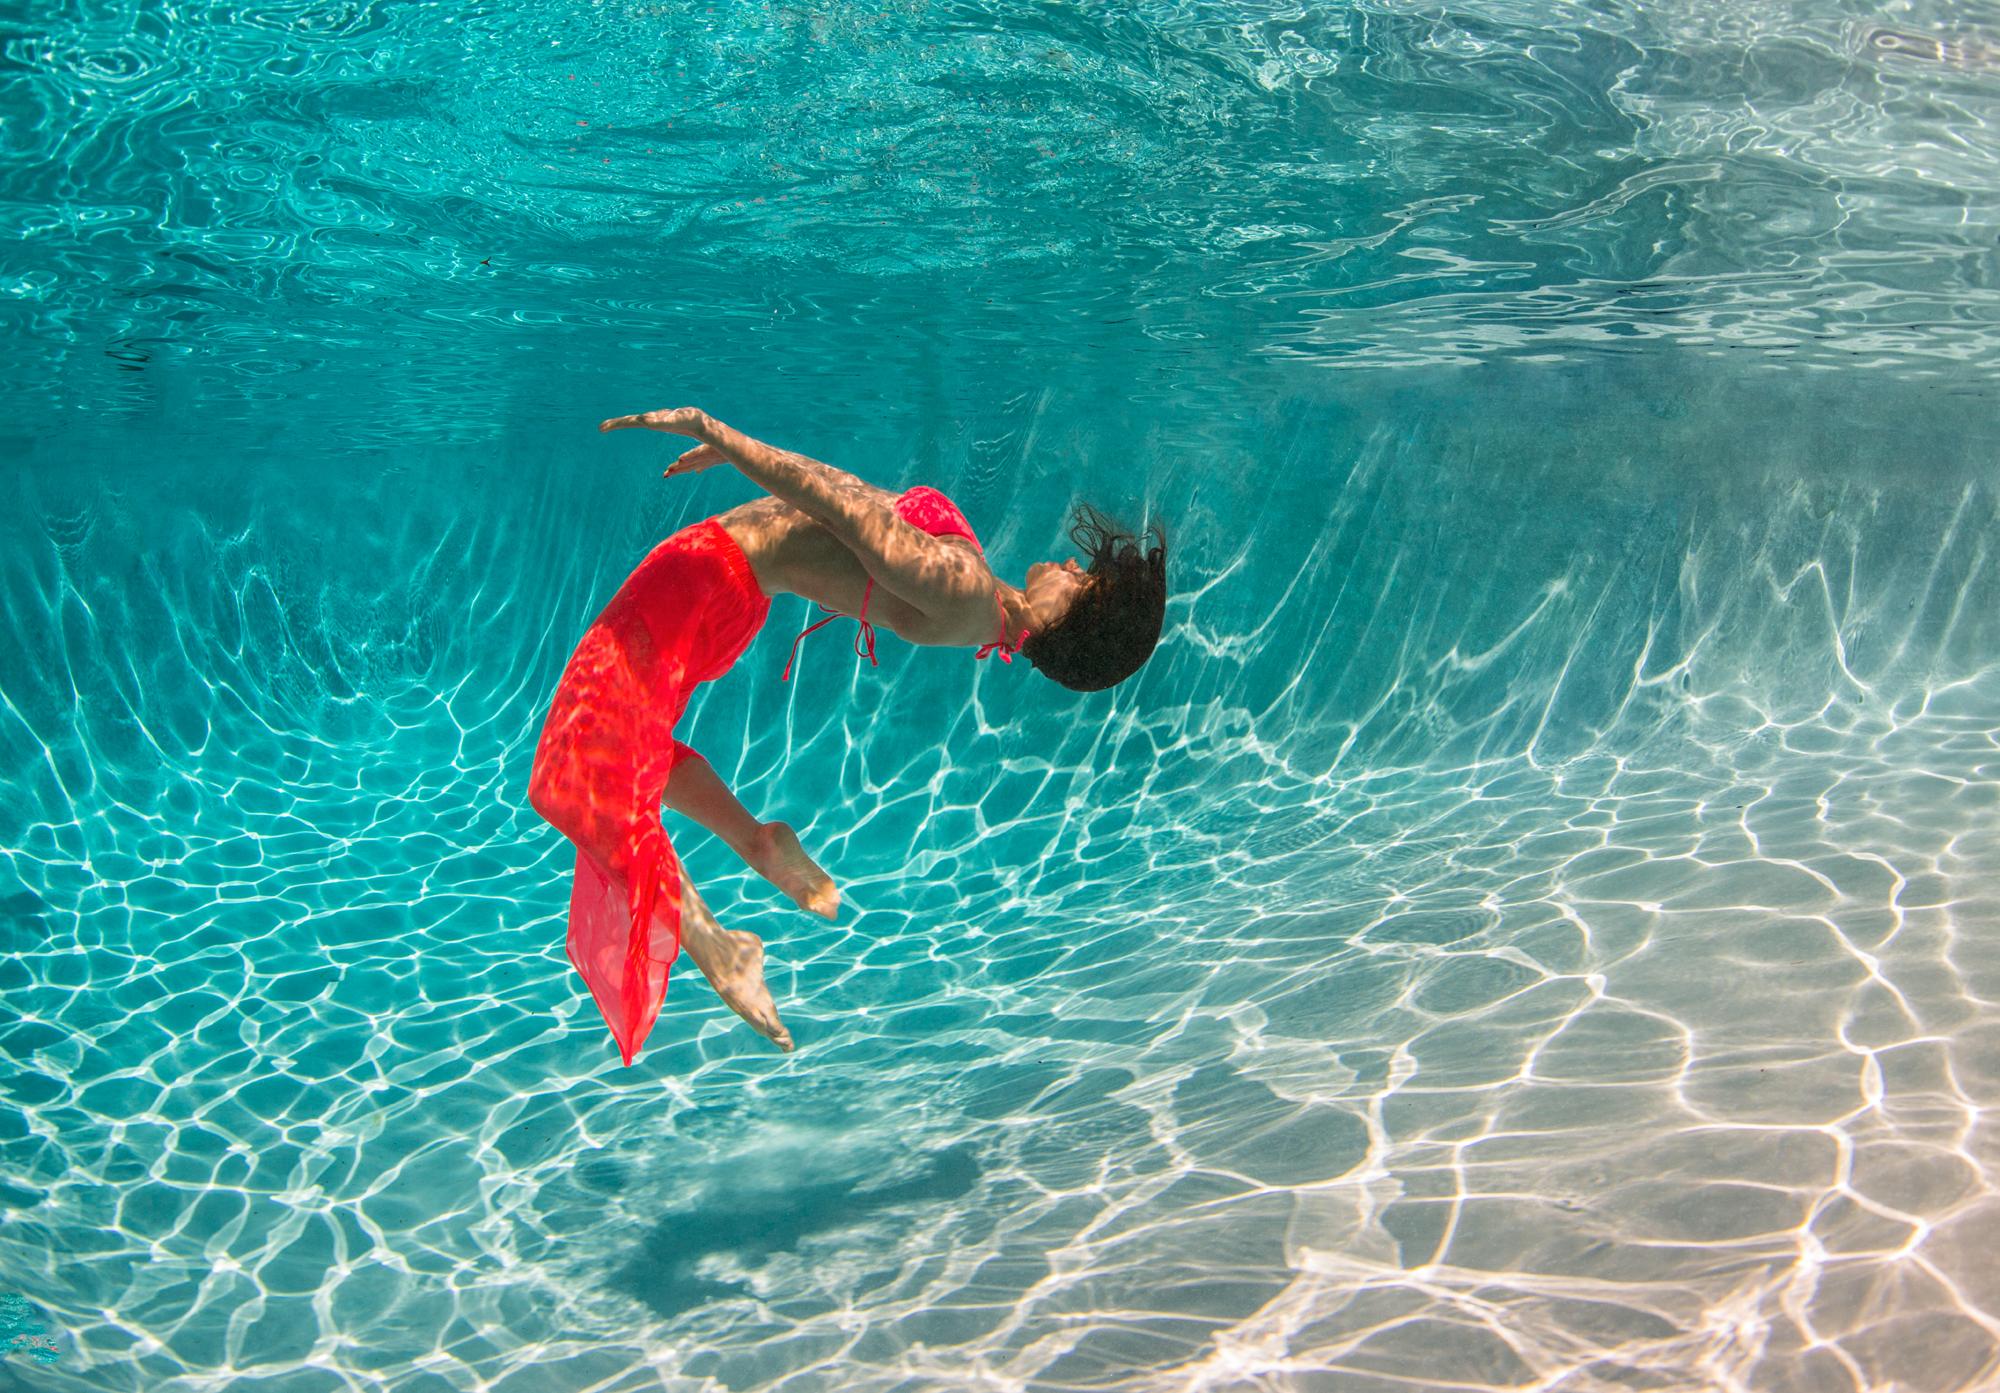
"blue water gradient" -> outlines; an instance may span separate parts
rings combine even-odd
[[[11,485],[0,541],[0,1288],[31,1302],[61,1346],[53,1365],[0,1362],[0,1389],[786,1390],[1969,1389],[2000,1381],[2000,936],[2000,412],[2000,8],[1911,4],[1892,14],[1816,4],[1284,8],[1273,4],[775,6],[98,5],[0,19],[1,449]],[[604,416],[684,403],[888,485],[932,482],[960,502],[1005,577],[1069,551],[1060,522],[1075,497],[1169,527],[1173,589],[1161,651],[1131,683],[1085,697],[1000,662],[884,641],[877,670],[822,633],[781,685],[796,600],[682,727],[759,815],[791,821],[846,895],[835,924],[795,913],[718,842],[669,815],[669,831],[723,924],[760,933],[797,1053],[779,1057],[684,969],[635,1068],[618,1058],[561,950],[571,852],[524,798],[539,718],[581,628],[658,537],[752,495],[728,470],[663,482],[672,441],[594,432]]]

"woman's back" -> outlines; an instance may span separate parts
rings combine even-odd
[[[767,595],[794,594],[841,615],[859,615],[866,599],[868,620],[908,642],[922,644],[955,642],[954,636],[940,633],[922,612],[879,585],[870,590],[870,576],[858,557],[828,529],[789,503],[766,497],[720,513],[717,519],[741,546]]]

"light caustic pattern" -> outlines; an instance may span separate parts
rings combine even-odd
[[[438,543],[355,532],[338,557],[278,559],[309,519],[51,503],[4,565],[10,648],[60,660],[4,669],[7,1089],[0,1267],[69,1340],[48,1388],[775,1389],[1978,1388],[2000,1370],[1993,1109],[2000,1096],[1994,496],[1978,479],[1896,491],[1843,479],[1693,485],[1648,465],[1574,474],[1484,421],[1460,436],[1376,434],[1341,478],[1286,460],[1265,518],[1245,532],[1189,527],[1165,648],[1140,681],[1087,708],[1016,669],[897,649],[877,674],[825,642],[789,687],[770,636],[698,709],[687,733],[761,813],[794,821],[846,890],[838,924],[793,915],[711,841],[673,829],[723,921],[765,934],[797,1055],[776,1057],[683,971],[638,1068],[622,1071],[559,949],[569,849],[525,808],[526,764],[550,682],[627,542],[544,568],[524,516],[480,515]],[[1427,461],[1465,459],[1477,434],[1482,466],[1439,491]],[[529,509],[559,535],[583,522]]]
[[[203,412],[251,427],[319,400],[343,435],[386,447],[480,438],[476,419],[439,405],[481,399],[498,375],[554,413],[588,352],[684,359],[686,341],[748,378],[864,361],[882,382],[913,381],[967,346],[1055,378],[1110,359],[1127,382],[1170,391],[1193,344],[1230,358],[1269,355],[1336,368],[1590,359],[1652,347],[1757,363],[1990,381],[2000,356],[2000,299],[1990,265],[2000,225],[2000,18],[1989,0],[1908,0],[1893,7],[1687,0],[1557,7],[1506,0],[1414,9],[1404,3],[1186,0],[1071,13],[1012,3],[651,4],[174,6],[155,0],[83,0],[3,31],[10,82],[0,96],[0,295],[11,308],[8,432],[32,433],[30,411],[147,421],[186,390]],[[338,383],[368,379],[376,412],[343,412]],[[378,381],[390,356],[411,371]]]

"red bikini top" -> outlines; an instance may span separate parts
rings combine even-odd
[[[894,508],[902,519],[931,536],[958,535],[970,540],[983,554],[983,547],[962,513],[942,492],[920,484],[900,494]],[[1005,613],[996,589],[995,599],[1000,615],[1000,638],[980,647],[974,655],[977,660],[998,652],[1004,662],[1011,663],[1011,658],[1031,636],[1024,628],[1016,640],[1007,639]],[[875,656],[874,627],[865,616],[874,581],[870,575],[859,614],[855,650],[858,656],[866,656],[872,665],[879,666]],[[829,617],[807,626],[795,639],[781,680],[788,680],[801,641],[807,635],[842,615],[820,604]]]

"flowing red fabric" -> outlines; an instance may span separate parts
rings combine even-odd
[[[659,805],[673,766],[696,755],[672,735],[694,687],[726,673],[760,629],[770,608],[741,549],[720,524],[710,519],[679,531],[653,548],[585,632],[564,672],[539,740],[529,794],[536,810],[574,843],[577,850],[567,941],[568,955],[591,992],[628,1066],[657,1018],[680,942],[681,866],[659,820]]]

